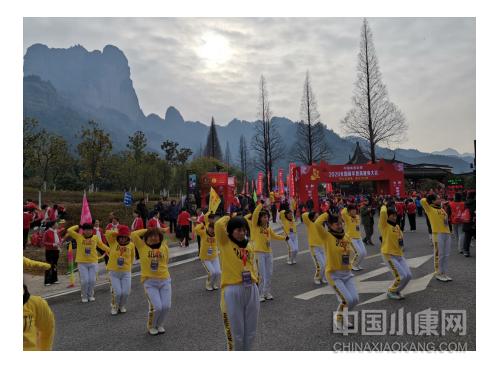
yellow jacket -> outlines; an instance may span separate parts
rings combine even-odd
[[[360,223],[361,223],[359,214],[358,216],[357,214],[354,218],[348,213],[348,211],[346,207],[342,209],[341,214],[343,220],[346,226],[345,233],[352,239],[359,239],[361,238],[360,229]]]
[[[52,350],[55,326],[55,321],[53,313],[45,300],[39,296],[30,296],[27,302],[23,304],[23,351],[44,350],[42,351]]]
[[[253,282],[256,284],[258,280],[256,271],[254,265],[254,258],[255,256],[253,250],[248,247],[243,249],[229,239],[227,232],[227,224],[230,218],[229,216],[223,216],[215,224],[215,232],[216,244],[218,245],[220,253],[220,262],[222,274],[221,279],[221,289],[228,285],[242,284],[242,272],[246,271],[250,271]],[[246,253],[246,263],[243,265],[243,258]]]
[[[107,271],[124,272],[131,272],[133,262],[135,258],[135,247],[133,242],[129,242],[126,246],[120,246],[117,240],[118,232],[113,230],[108,230],[105,234],[107,241],[109,246],[104,246],[107,248],[106,251],[109,256],[109,260],[107,266]]]
[[[403,252],[402,248],[399,244],[399,240],[403,239],[403,235],[398,225],[393,226],[387,222],[388,217],[387,212],[387,206],[382,206],[380,213],[379,223],[378,226],[381,232],[382,239],[381,252],[382,254],[386,255],[403,256]]]
[[[67,229],[67,234],[77,241],[76,263],[98,263],[97,247],[104,251],[106,250],[106,245],[95,235],[89,238],[85,238],[83,235],[78,233],[77,231],[79,227],[77,224]]]
[[[259,204],[255,209],[252,216],[252,225],[251,230],[255,253],[256,252],[270,253],[272,250],[270,246],[270,239],[279,240],[285,240],[286,236],[279,235],[274,232],[269,226],[265,228],[258,225],[258,220],[259,214],[262,208],[262,204]]]
[[[315,224],[308,218],[309,212],[308,212],[301,214],[303,222],[305,225],[307,229],[308,238],[308,242],[310,247],[324,247],[322,240],[317,231]]]
[[[23,272],[32,273],[37,273],[41,270],[49,270],[51,267],[51,265],[47,263],[43,262],[35,261],[23,256]]]
[[[141,269],[141,283],[150,278],[159,279],[166,279],[170,278],[168,267],[169,255],[168,243],[164,235],[160,248],[156,249],[153,249],[148,246],[141,237],[149,230],[147,229],[140,229],[131,233],[131,238],[139,253]]]
[[[215,236],[209,236],[207,233],[206,228],[204,224],[198,224],[194,229],[197,235],[200,236],[201,240],[200,252],[199,256],[200,260],[212,260],[218,257],[217,248],[215,238]]]
[[[283,225],[283,229],[285,233],[285,234],[289,235],[291,229],[296,235],[297,233],[297,228],[295,222],[296,221],[290,221],[286,218],[285,214],[285,210],[283,210],[279,212],[279,218]]]
[[[442,233],[450,233],[448,221],[449,221],[448,216],[445,210],[441,208],[435,208],[428,204],[426,198],[421,199],[421,204],[428,218],[431,225],[432,232],[435,234]]]
[[[323,223],[328,220],[328,213],[324,213],[318,217],[314,223],[316,227],[318,234],[321,238],[325,248],[325,253],[326,263],[325,272],[329,273],[337,271],[342,271],[351,270],[351,262],[349,257],[349,264],[343,264],[342,259],[344,255],[351,256],[352,252],[352,246],[351,239],[346,234],[342,239],[338,239],[331,234],[324,228]]]

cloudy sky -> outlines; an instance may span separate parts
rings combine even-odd
[[[155,113],[163,117],[168,106],[172,105],[179,109],[185,120],[208,122],[213,114],[217,123],[224,125],[234,118],[256,120],[258,81],[261,74],[267,79],[272,111],[275,116],[284,116],[294,120],[300,119],[300,104],[305,73],[309,70],[322,121],[340,135],[344,135],[339,122],[350,108],[358,53],[362,18],[135,18],[24,18],[24,51],[33,43],[42,43],[51,47],[66,48],[79,43],[90,51],[103,49],[106,44],[112,44],[123,50],[129,62],[134,86],[145,114]],[[391,99],[405,114],[409,127],[407,138],[399,147],[431,151],[452,147],[461,152],[472,152],[475,135],[475,77],[475,20],[471,18],[369,18],[380,68]]]

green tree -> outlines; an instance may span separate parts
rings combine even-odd
[[[37,120],[32,118],[24,118],[23,123],[23,171],[33,160],[36,152],[35,145],[40,137],[44,132],[39,130],[39,124]]]
[[[105,163],[105,162],[112,150],[112,142],[109,134],[100,129],[98,123],[92,120],[88,122],[87,128],[83,127],[82,128],[78,136],[81,140],[77,147],[84,169],[82,173],[83,178],[87,180],[91,185],[95,185],[101,177],[101,170]]]
[[[144,155],[147,144],[147,139],[145,135],[142,131],[136,131],[133,135],[128,137],[129,142],[126,147],[129,149],[133,156],[133,157],[137,163],[140,163]]]

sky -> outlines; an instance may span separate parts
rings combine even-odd
[[[217,124],[225,125],[234,118],[251,121],[257,120],[258,85],[261,74],[266,78],[273,115],[300,121],[300,106],[305,76],[308,70],[321,121],[341,136],[345,135],[340,122],[351,108],[362,22],[361,18],[54,18],[24,18],[24,52],[33,43],[43,43],[50,47],[65,48],[78,44],[90,51],[101,50],[108,44],[115,45],[125,53],[131,69],[131,78],[145,116],[153,112],[163,118],[168,106],[175,106],[187,120],[209,123],[213,115]],[[476,132],[476,24],[474,18],[367,18],[372,31],[380,70],[390,98],[404,113],[408,126],[405,140],[392,148],[415,148],[421,151],[430,152],[451,147],[462,153],[473,152]]]

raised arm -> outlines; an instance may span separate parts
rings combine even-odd
[[[115,235],[113,238],[110,233],[109,235],[107,234],[111,232],[109,231],[107,231],[105,235],[109,245],[112,245],[116,243],[116,234],[118,233],[114,232],[113,232]],[[98,239],[97,246],[99,248],[109,254],[110,250],[110,247],[104,243],[103,244],[102,240]]]
[[[203,233],[205,229],[205,225],[203,224],[198,224],[194,229],[196,234],[199,236],[201,236]]]
[[[252,216],[252,229],[255,228],[257,228],[259,215],[261,211],[263,206],[262,203],[259,203],[254,210]]]
[[[387,212],[387,207],[384,205],[381,207],[379,220],[378,227],[380,232],[383,232],[384,230],[387,226],[387,221],[388,217]]]
[[[306,212],[301,215],[301,216],[304,223],[308,228],[311,224],[313,224],[311,220],[309,218],[309,212]]]
[[[349,217],[347,207],[344,207],[341,212],[341,216],[344,223],[348,223],[347,222],[348,215]]]
[[[67,235],[71,236],[73,239],[78,240],[81,236],[82,235],[78,233],[79,225],[74,225],[67,229]]]
[[[269,228],[270,234],[272,239],[277,240],[286,240],[288,236],[286,235],[279,235],[274,232],[270,226]]]
[[[421,205],[426,213],[428,213],[431,208],[429,204],[428,203],[426,198],[422,198],[420,201]]]
[[[139,230],[133,231],[131,234],[131,239],[137,249],[140,249],[146,246],[146,245],[142,239],[141,236],[143,236],[147,231],[147,229],[141,229]]]
[[[35,261],[23,256],[23,271],[27,272],[32,271],[45,270],[49,270],[51,267],[51,265],[47,263],[43,262]]]
[[[314,224],[316,227],[318,235],[322,238],[323,242],[324,241],[326,240],[328,235],[328,231],[324,228],[323,223],[328,220],[328,213],[326,212],[322,214],[315,220]]]
[[[214,227],[216,242],[218,246],[219,246],[229,240],[227,232],[227,226],[229,219],[230,221],[230,216],[224,216],[220,218],[220,219],[216,221]]]

